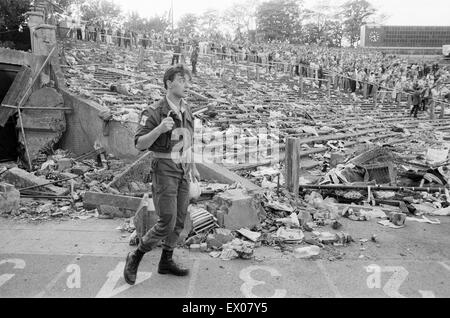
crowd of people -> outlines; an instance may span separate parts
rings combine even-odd
[[[412,106],[419,99],[420,107],[414,107],[412,114],[416,116],[419,109],[425,110],[432,100],[441,100],[450,99],[450,73],[448,68],[441,67],[436,63],[410,62],[398,56],[368,49],[360,48],[335,48],[317,45],[296,45],[285,42],[260,43],[256,44],[248,42],[229,42],[210,41],[206,38],[194,36],[184,37],[167,31],[160,33],[154,31],[148,32],[141,32],[93,23],[88,23],[77,26],[69,35],[81,40],[108,43],[108,44],[131,49],[140,47],[152,49],[158,51],[173,51],[171,64],[186,63],[187,57],[190,57],[193,73],[197,73],[198,58],[202,56],[213,57],[215,61],[230,61],[231,63],[256,64],[267,68],[268,72],[288,72],[295,76],[302,76],[308,78],[315,78],[320,88],[324,79],[328,80],[333,86],[347,91],[356,97],[356,93],[362,94],[367,98],[375,96],[382,102],[390,102],[399,103],[405,97]],[[420,96],[416,98],[419,92]]]

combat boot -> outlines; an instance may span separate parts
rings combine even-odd
[[[172,258],[173,254],[173,251],[163,250],[162,252],[161,259],[159,263],[158,272],[160,274],[171,274],[177,276],[186,276],[189,274],[189,270],[181,267],[174,262]]]
[[[126,262],[124,269],[124,278],[127,283],[131,285],[135,284],[138,268],[144,254],[138,250],[133,251],[135,252],[131,252],[127,255]]]

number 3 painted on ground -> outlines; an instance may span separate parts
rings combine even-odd
[[[240,271],[239,278],[245,282],[240,289],[243,295],[248,298],[258,298],[259,296],[254,295],[252,291],[254,287],[265,284],[265,282],[256,280],[251,277],[251,272],[258,270],[262,270],[270,273],[272,277],[282,277],[276,269],[266,266],[250,266]],[[275,294],[270,298],[282,298],[286,296],[287,292],[285,289],[275,289]]]
[[[25,267],[25,261],[21,259],[8,259],[0,261],[0,265],[8,263],[10,263],[14,264],[14,269],[24,269]],[[4,275],[0,275],[0,287],[6,283],[8,281],[16,275],[14,274],[2,274]]]

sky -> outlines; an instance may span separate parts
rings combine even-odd
[[[389,17],[382,24],[389,25],[419,25],[423,26],[430,25],[442,26],[446,25],[450,25],[450,0],[369,0],[375,7]],[[200,14],[208,9],[224,10],[234,3],[240,2],[237,0],[172,0],[174,8],[174,17],[175,23],[182,14],[191,13]],[[160,15],[166,13],[170,10],[171,0],[112,0],[121,5],[124,11],[136,11],[145,17],[150,17],[156,14]],[[318,2],[317,0],[305,0],[305,4],[308,8]],[[341,3],[346,0],[333,0],[332,3]]]

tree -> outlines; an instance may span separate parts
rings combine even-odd
[[[24,23],[26,19],[25,13],[29,10],[30,4],[30,0],[0,0],[0,31],[13,30],[18,30],[20,25]]]
[[[202,36],[206,37],[214,41],[223,41],[225,38],[224,34],[220,30],[220,26],[217,21],[221,21],[220,13],[216,10],[206,10],[199,18],[199,30]]]
[[[327,29],[328,40],[331,46],[336,47],[342,47],[342,43],[344,34],[344,29],[341,22],[339,21],[329,21],[328,24],[328,31]]]
[[[127,19],[124,24],[124,28],[130,30],[137,32],[143,32],[145,29],[145,19],[141,18],[139,14],[136,12],[130,12],[132,13],[128,15]]]
[[[354,46],[360,39],[360,30],[362,25],[372,16],[376,13],[376,9],[366,0],[350,0],[343,4],[341,8],[341,14],[343,21],[344,29],[344,33],[349,40],[351,45]]]
[[[181,17],[178,23],[178,29],[181,35],[184,36],[188,36],[193,33],[197,32],[198,25],[199,23],[199,19],[197,15],[191,13],[187,13]]]
[[[89,1],[83,2],[81,6],[82,18],[84,21],[88,21],[96,23],[100,23],[104,22],[109,23],[113,23],[117,21],[121,14],[121,9],[119,5],[112,1],[104,0],[91,0]]]
[[[145,28],[148,33],[152,30],[158,33],[160,33],[164,32],[168,28],[170,24],[166,16],[160,16],[157,15],[145,20]]]
[[[250,30],[252,30],[253,25],[256,18],[256,14],[259,1],[257,0],[246,0],[245,2],[235,3],[227,9],[224,13],[223,17],[225,22],[234,32],[234,36],[235,40],[239,41],[248,40]]]
[[[332,5],[331,4],[330,0],[318,0],[314,6],[311,9],[302,11],[302,21],[307,23],[305,24],[303,29],[302,36],[303,42],[310,43],[321,43],[329,46],[338,47],[342,46],[343,32],[342,22],[339,19],[339,15],[338,8]]]
[[[259,5],[257,9],[257,27],[258,33],[262,33],[265,40],[269,41],[274,40],[280,41],[291,40],[301,30],[300,9],[301,1],[293,0],[270,0]]]
[[[199,25],[201,29],[202,32],[208,34],[216,33],[218,30],[217,20],[218,22],[220,17],[218,10],[207,10],[200,16],[199,21]]]

